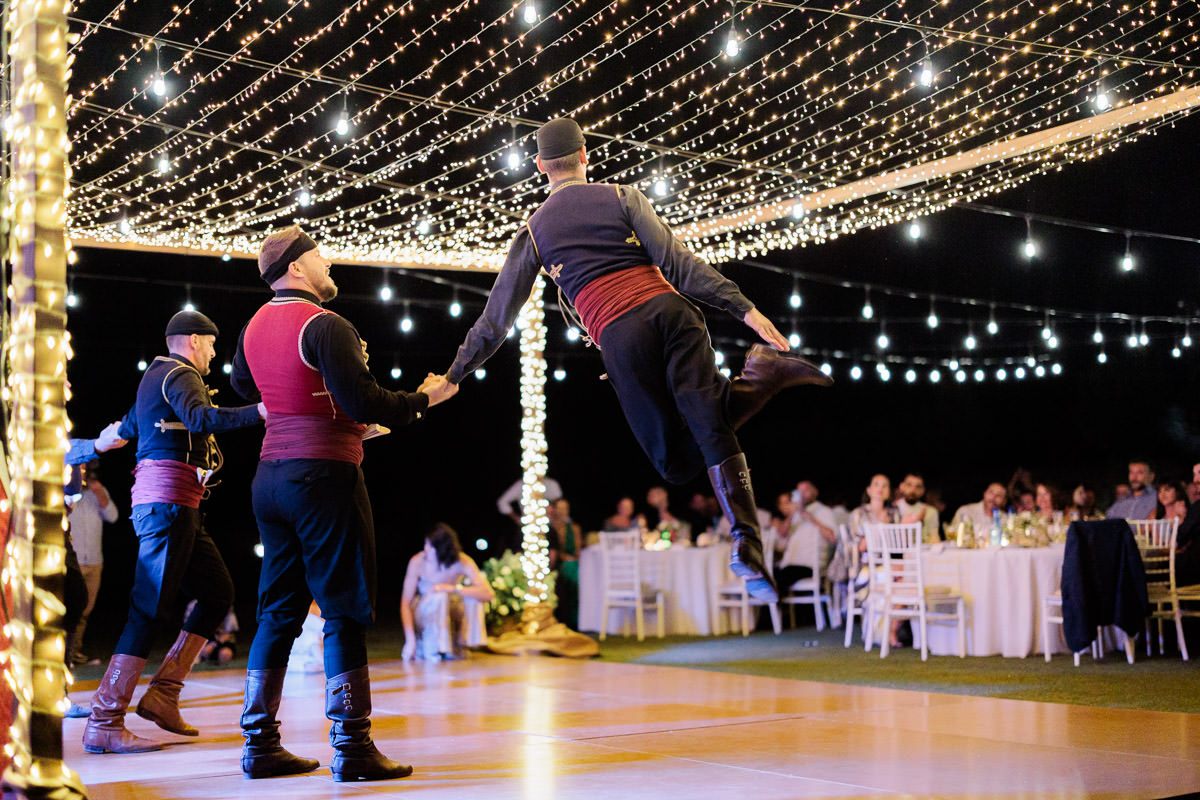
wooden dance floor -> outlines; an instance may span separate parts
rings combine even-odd
[[[925,797],[1166,797],[1200,790],[1200,715],[1117,710],[781,680],[655,666],[475,655],[465,662],[423,666],[386,661],[372,666],[375,738],[385,754],[416,765],[413,777],[391,782],[336,784],[331,781],[321,675],[290,676],[281,712],[285,745],[295,753],[320,759],[322,768],[306,776],[248,781],[239,772],[242,673],[231,671],[198,673],[184,689],[185,717],[203,732],[198,740],[172,736],[130,713],[129,726],[137,733],[173,743],[163,751],[138,755],[85,755],[79,742],[84,720],[65,721],[67,762],[80,773],[93,800],[116,798],[279,798],[376,797],[390,794],[424,798],[576,798],[655,799],[855,797],[906,795]],[[73,699],[85,701],[88,687],[81,685]]]

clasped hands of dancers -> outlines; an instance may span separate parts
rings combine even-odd
[[[231,377],[234,389],[252,404],[231,409],[213,406],[205,381],[218,329],[198,312],[179,312],[166,327],[169,356],[157,357],[141,381],[134,406],[120,423],[119,437],[138,440],[132,518],[140,545],[128,621],[92,703],[82,743],[89,753],[133,753],[160,749],[163,745],[128,732],[123,720],[155,634],[181,590],[198,601],[135,710],[165,730],[194,737],[199,732],[180,717],[179,694],[197,654],[233,602],[232,580],[197,511],[207,478],[222,462],[213,434],[265,421],[264,441],[252,487],[253,508],[264,549],[256,635],[250,649],[242,717],[244,774],[251,779],[311,772],[319,762],[284,750],[277,716],[290,649],[314,598],[324,614],[326,702],[334,781],[377,780],[408,776],[413,768],[384,757],[369,737],[371,702],[365,632],[375,617],[374,525],[361,471],[363,423],[399,426],[421,420],[429,408],[453,396],[465,376],[482,365],[501,345],[541,270],[547,272],[595,345],[633,434],[665,480],[684,484],[705,470],[734,537],[730,566],[756,598],[775,602],[778,592],[765,566],[750,472],[734,432],[784,387],[832,382],[813,363],[788,353],[787,340],[735,285],[677,241],[640,191],[631,186],[587,183],[585,135],[573,120],[552,119],[537,131],[537,167],[549,180],[549,196],[515,235],[486,305],[444,376],[430,374],[412,394],[381,388],[367,370],[364,344],[348,320],[322,307],[338,293],[318,244],[296,225],[271,233],[262,244],[257,266],[275,296],[259,309],[240,334]],[[750,348],[742,373],[731,381],[719,374],[703,316],[691,299],[727,311],[750,327],[765,341]]]

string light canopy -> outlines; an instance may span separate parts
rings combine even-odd
[[[339,262],[495,270],[517,225],[544,197],[544,182],[526,158],[536,126],[555,115],[573,115],[587,130],[592,178],[641,185],[679,235],[712,262],[746,258],[921,217],[1003,191],[1065,164],[1095,158],[1188,112],[1196,98],[1194,8],[1170,4],[1016,3],[856,0],[825,6],[789,2],[712,0],[614,3],[597,0],[520,1],[501,7],[464,0],[436,7],[417,3],[237,3],[215,16],[189,0],[172,5],[123,0],[84,0],[72,14],[75,101],[68,112],[72,159],[71,235],[80,244],[251,256],[268,229],[301,219]]]

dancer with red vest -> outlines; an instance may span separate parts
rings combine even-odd
[[[211,477],[221,467],[222,457],[212,434],[256,424],[266,412],[261,404],[232,408],[215,407],[203,378],[208,374],[218,328],[207,316],[183,310],[172,317],[165,332],[170,355],[155,357],[139,384],[135,405],[119,424],[118,438],[138,440],[131,519],[140,544],[127,622],[91,705],[91,713],[82,736],[84,749],[91,753],[135,753],[161,749],[162,744],[131,733],[124,725],[125,714],[155,636],[181,592],[198,600],[137,707],[137,713],[172,733],[194,736],[199,732],[181,718],[178,705],[180,692],[199,651],[214,633],[233,601],[233,582],[216,546],[203,526],[199,506]]]
[[[832,381],[809,361],[777,352],[789,350],[787,340],[738,288],[677,241],[640,191],[632,186],[587,183],[584,133],[572,119],[561,118],[546,123],[537,131],[537,167],[549,177],[550,194],[516,234],[482,315],[469,332],[446,376],[453,385],[485,362],[502,343],[542,268],[558,286],[561,298],[575,305],[588,338],[598,347],[609,378],[633,433],[664,479],[684,484],[705,468],[735,538],[730,568],[746,580],[750,594],[773,603],[778,593],[765,566],[749,470],[734,431],[781,389],[799,384],[828,385]],[[757,344],[750,349],[742,375],[730,383],[719,374],[704,318],[689,297],[734,315],[776,350]]]
[[[394,392],[381,388],[367,369],[364,343],[351,323],[320,305],[335,298],[338,290],[316,243],[296,225],[272,233],[260,246],[259,273],[276,294],[244,328],[233,363],[232,386],[246,398],[261,398],[269,412],[258,470],[252,484],[253,506],[264,550],[259,591],[258,627],[249,654],[242,724],[244,740],[242,768],[246,777],[257,778],[308,772],[319,766],[315,760],[295,756],[282,747],[277,716],[290,651],[314,598],[323,613],[327,716],[332,722],[329,737],[335,752],[330,767],[335,781],[377,780],[406,777],[413,769],[384,757],[369,738],[371,703],[365,633],[374,620],[376,571],[372,513],[360,466],[365,423],[404,425],[421,419],[428,408],[449,398],[458,390],[443,378],[430,375],[414,393]]]

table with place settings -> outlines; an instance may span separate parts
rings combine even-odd
[[[643,550],[640,555],[640,566],[644,585],[664,593],[666,634],[709,635],[726,632],[728,623],[723,615],[717,631],[713,630],[713,609],[717,588],[735,579],[728,566],[731,549],[727,542],[707,547],[686,547],[674,546],[664,550]],[[601,612],[603,596],[603,571],[601,550],[598,545],[584,548],[579,557],[579,627],[581,631],[595,632],[601,629]],[[633,630],[633,610],[621,608],[610,611],[609,635],[630,634]],[[647,630],[653,630],[653,610],[647,612]]]
[[[1064,544],[1053,544],[1048,547],[1012,547],[960,550],[947,542],[926,548],[922,553],[926,586],[948,586],[965,597],[967,655],[999,655],[1023,658],[1042,651],[1042,622],[1045,599],[1060,590]],[[929,628],[930,652],[942,655],[958,655],[957,633],[953,623],[930,623]],[[1068,652],[1059,627],[1055,626],[1052,635],[1053,652]]]

